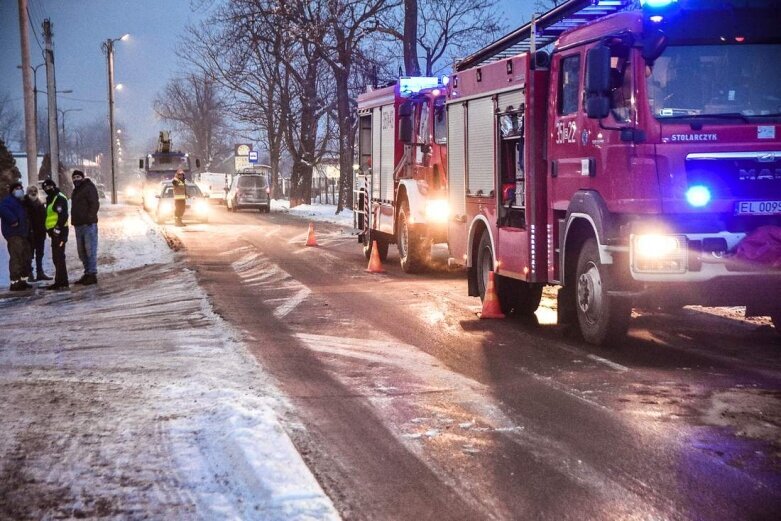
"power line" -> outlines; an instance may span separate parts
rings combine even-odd
[[[43,53],[43,48],[39,39],[38,36],[36,28],[33,22],[33,18],[30,12],[29,5],[28,3],[27,9],[28,21],[31,27],[32,32],[35,38],[35,40],[38,46],[42,53]]]
[[[106,100],[101,100],[83,99],[64,96],[59,96],[59,98],[72,101],[86,102],[95,103],[106,103]]]

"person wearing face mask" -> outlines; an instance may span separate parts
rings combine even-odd
[[[10,193],[0,203],[0,226],[3,236],[6,240],[9,254],[9,272],[11,284],[10,291],[22,291],[32,287],[24,280],[30,267],[30,247],[29,243],[30,229],[27,214],[22,201],[25,194],[22,183],[16,181],[10,185]]]
[[[46,218],[46,208],[40,200],[37,186],[29,186],[27,189],[27,195],[24,200],[24,204],[27,211],[31,229],[30,240],[31,255],[35,258],[36,274],[35,281],[44,281],[52,279],[43,271],[43,260],[45,248],[46,230],[45,222]],[[32,274],[32,265],[30,269],[30,274]]]
[[[97,189],[93,182],[79,170],[74,170],[72,174],[74,189],[71,195],[71,222],[74,227],[78,254],[84,268],[84,274],[75,284],[91,285],[97,283],[98,212],[99,208],[99,198]]]
[[[186,184],[184,170],[178,169],[172,181],[175,209],[175,226],[184,226],[183,219],[182,221],[185,212],[186,204]]]
[[[61,193],[52,179],[45,179],[42,184],[43,189],[47,195],[46,206],[46,229],[52,243],[52,258],[55,268],[54,284],[47,286],[47,290],[59,290],[68,288],[69,284],[65,256],[65,247],[68,237],[68,224],[69,216],[68,201],[65,195]]]

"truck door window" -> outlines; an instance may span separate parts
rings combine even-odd
[[[426,99],[420,105],[420,114],[418,138],[418,143],[429,144],[431,140],[430,132],[429,127],[429,106]]]
[[[630,54],[628,47],[621,45],[611,47],[611,112],[616,121],[623,123],[632,123],[633,98],[632,69],[629,58]]]
[[[580,84],[580,53],[562,58],[560,62],[559,75],[558,110],[558,115],[567,115],[577,113],[579,106]]]
[[[435,101],[434,124],[434,139],[437,144],[447,144],[447,125],[446,110],[444,102],[444,98],[439,98]]]

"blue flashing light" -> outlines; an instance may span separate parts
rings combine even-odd
[[[640,0],[641,7],[646,7],[652,9],[659,9],[667,7],[678,1],[676,0]]]
[[[692,207],[699,208],[706,206],[711,201],[711,192],[706,186],[700,185],[696,185],[689,188],[686,193],[686,197],[687,201]]]
[[[449,84],[450,80],[451,79],[447,76],[443,76],[441,80],[442,85],[446,86]]]

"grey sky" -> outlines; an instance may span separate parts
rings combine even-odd
[[[192,12],[190,0],[28,0],[38,41],[43,45],[40,24],[44,18],[49,17],[53,24],[57,81],[58,90],[73,89],[73,94],[63,94],[58,97],[58,109],[81,108],[82,112],[69,112],[66,117],[67,127],[107,116],[106,62],[100,44],[108,38],[118,38],[127,32],[132,36],[128,41],[115,43],[115,81],[124,85],[124,89],[115,96],[116,119],[124,122],[137,147],[154,140],[162,125],[157,119],[152,108],[153,99],[167,81],[182,69],[176,58],[176,48],[187,24],[198,21],[204,16],[204,12]],[[8,93],[22,110],[22,88],[21,71],[15,67],[21,63],[17,0],[0,0],[0,93]],[[534,0],[499,0],[507,27],[515,27],[528,18]],[[43,62],[41,50],[31,32],[31,60],[34,65]],[[38,89],[45,89],[45,74],[42,66],[38,72]],[[45,95],[39,93],[39,110],[46,105]]]

